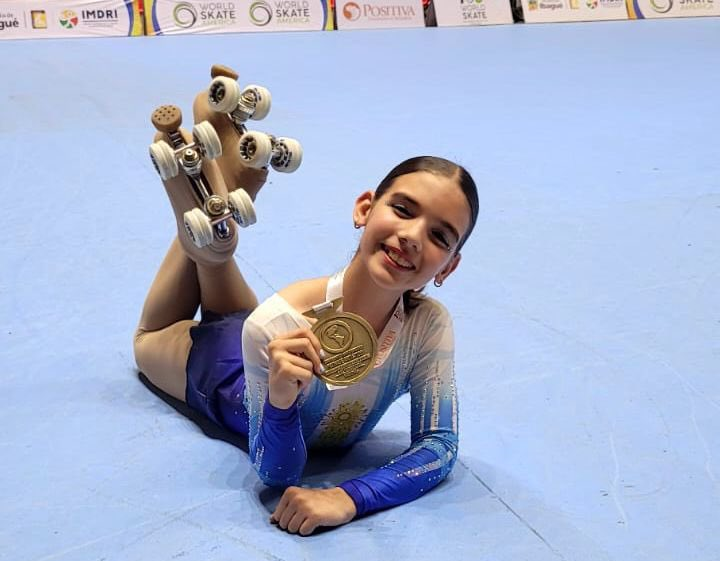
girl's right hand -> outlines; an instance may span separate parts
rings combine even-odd
[[[321,362],[322,351],[320,342],[316,336],[310,329],[305,328],[293,331],[275,338],[268,344],[269,364],[269,400],[272,405],[281,409],[288,409],[295,401],[299,393],[310,384],[315,374],[320,374],[324,372],[324,368]]]

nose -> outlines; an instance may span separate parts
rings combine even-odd
[[[406,221],[403,230],[398,235],[402,250],[411,249],[416,252],[420,252],[422,248],[422,240],[423,226],[419,220],[414,220],[410,221]]]

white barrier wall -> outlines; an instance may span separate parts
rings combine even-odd
[[[628,0],[627,7],[629,16],[633,19],[687,17],[710,16],[720,16],[720,0]]]
[[[530,23],[562,22],[604,20],[615,20],[628,19],[625,0],[522,0],[525,22]]]
[[[147,35],[198,33],[254,32],[285,31],[317,31],[325,29],[329,16],[326,0],[235,0],[231,1],[171,0],[150,0],[145,2]]]
[[[338,30],[355,29],[384,28],[413,27],[425,27],[425,21],[422,0],[336,0],[336,14],[337,26]]]
[[[23,0],[2,0],[0,4],[0,39],[61,38],[101,36],[125,36],[142,34],[142,26],[131,0],[73,1],[63,1],[43,2]]]
[[[435,13],[438,26],[450,26],[500,24],[513,24],[513,19],[509,0],[435,0],[434,5]]]

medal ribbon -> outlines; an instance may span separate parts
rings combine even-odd
[[[403,326],[405,317],[403,299],[400,298],[390,318],[382,332],[378,338],[378,348],[374,368],[382,366],[389,355]],[[342,297],[343,293],[342,289],[343,285],[344,276],[346,269],[343,269],[329,278],[326,293],[326,301],[331,302]],[[338,309],[342,311],[342,303]]]

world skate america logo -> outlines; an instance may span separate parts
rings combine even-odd
[[[273,19],[277,25],[304,25],[311,22],[311,9],[309,0],[275,0],[272,4],[263,0],[258,0],[251,4],[249,12],[250,19],[253,24],[260,27],[268,25]]]
[[[673,0],[650,0],[650,3],[653,10],[658,13],[663,14],[668,12],[672,9],[673,5]]]
[[[249,9],[249,15],[252,23],[257,26],[265,26],[269,24],[272,19],[272,7],[266,2],[261,0],[252,3]]]
[[[191,28],[197,24],[202,27],[232,25],[236,20],[235,4],[231,2],[222,2],[200,3],[192,4],[189,2],[181,2],[176,4],[173,10],[173,20],[178,27],[185,28]]]

